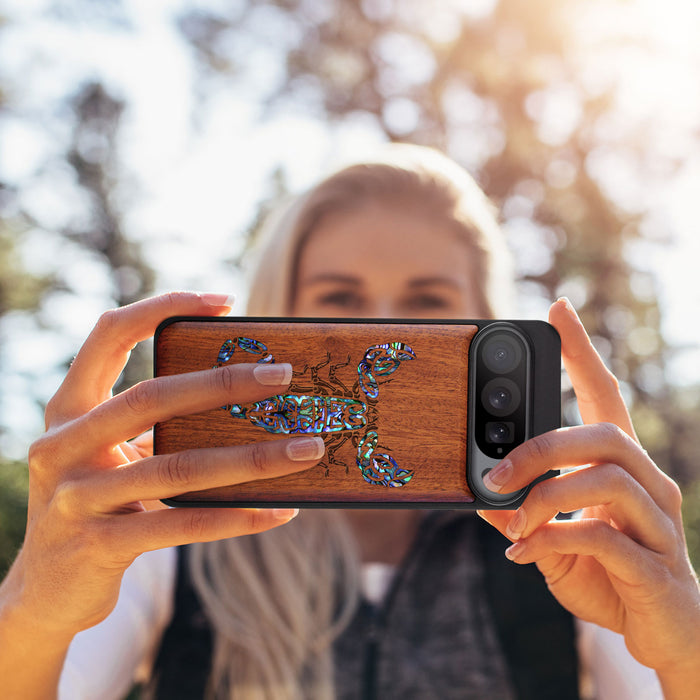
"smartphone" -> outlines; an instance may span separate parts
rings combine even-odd
[[[326,455],[318,465],[293,475],[183,494],[164,501],[171,506],[310,507],[516,508],[530,487],[508,494],[497,494],[484,487],[483,478],[512,448],[533,436],[560,427],[561,360],[559,335],[550,324],[540,321],[446,320],[362,320],[299,318],[172,317],[160,324],[155,337],[155,376],[164,376],[218,367],[235,362],[290,362],[294,370],[291,384],[285,393],[245,405],[233,404],[199,414],[173,418],[154,427],[154,450],[157,455],[194,448],[234,445],[305,434],[324,437]]]

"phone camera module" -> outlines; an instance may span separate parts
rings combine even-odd
[[[529,381],[530,364],[532,358],[527,340],[519,330],[507,322],[499,322],[486,329],[483,336],[477,340],[474,350],[475,363],[470,388],[473,392],[472,397],[474,441],[483,458],[500,459],[511,449],[527,439],[531,388]]]
[[[497,333],[485,343],[482,355],[484,363],[488,369],[497,374],[505,374],[513,371],[520,363],[522,356],[522,350],[519,343],[512,336],[502,333]]]
[[[503,444],[508,444],[514,442],[514,422],[507,422],[499,421],[497,422],[486,422],[486,440],[488,443]]]

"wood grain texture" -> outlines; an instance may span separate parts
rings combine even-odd
[[[201,319],[174,322],[160,330],[156,343],[156,368],[159,376],[213,368],[223,342],[241,337],[254,339],[265,344],[277,362],[291,362],[295,375],[287,395],[351,397],[368,404],[367,414],[370,425],[360,429],[321,434],[328,448],[323,463],[304,472],[272,480],[262,480],[235,486],[182,495],[180,501],[337,504],[466,503],[474,500],[466,482],[468,351],[477,326],[465,325],[368,323],[313,323],[258,321],[228,319],[224,322]],[[239,444],[283,438],[221,408],[196,415],[175,418],[155,426],[155,453],[167,453],[186,449]],[[371,345],[401,341],[413,349],[416,359],[404,360],[390,376],[380,377],[376,401],[369,400],[358,386],[358,365]],[[413,477],[402,486],[392,488],[366,482],[356,461],[357,445],[369,428],[375,429],[379,438],[375,453],[389,453],[401,468],[413,471]],[[259,357],[236,348],[230,362],[255,362]]]

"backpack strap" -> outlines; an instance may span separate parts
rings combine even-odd
[[[548,590],[543,577],[535,565],[519,565],[506,559],[504,552],[510,542],[494,528],[479,518],[483,548],[487,594],[501,644],[512,675],[512,682],[520,700],[579,700],[578,665],[573,616],[560,605]]]

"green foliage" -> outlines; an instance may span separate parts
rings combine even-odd
[[[699,479],[684,489],[683,516],[688,548],[693,565],[696,571],[700,571],[700,479]]]
[[[26,519],[28,483],[28,476],[26,464],[19,462],[0,461],[0,580],[15,557],[23,538],[26,525]]]
[[[22,230],[15,226],[16,222],[0,220],[0,316],[10,310],[35,310],[39,301],[51,286],[52,280],[48,277],[39,277],[29,274],[23,270],[19,258],[17,244],[22,238]]]

